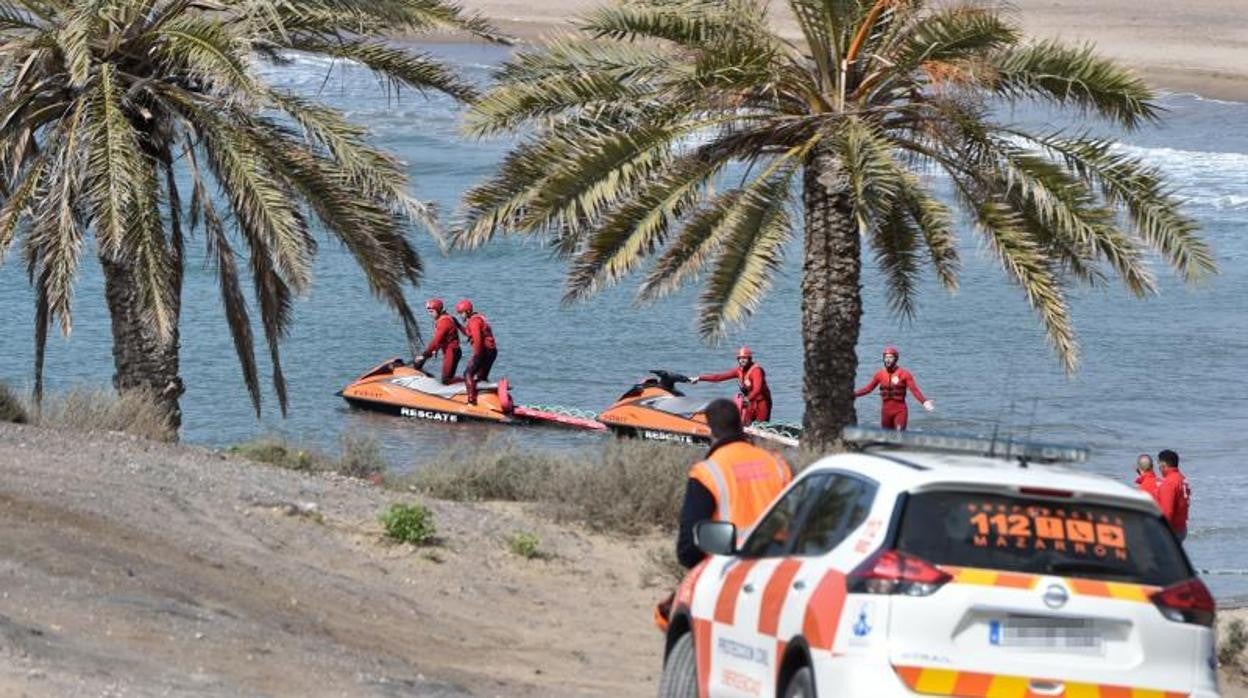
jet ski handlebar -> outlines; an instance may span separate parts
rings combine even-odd
[[[691,382],[689,377],[678,373],[661,370],[651,370],[650,372],[658,377],[660,385],[665,389],[670,391],[675,389],[675,383],[687,383]]]

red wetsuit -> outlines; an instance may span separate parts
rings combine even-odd
[[[1160,503],[1158,491],[1159,481],[1153,471],[1145,471],[1137,476],[1135,483],[1138,489],[1150,495],[1153,499],[1160,507]]]
[[[856,398],[870,394],[878,385],[882,400],[881,426],[886,429],[906,430],[908,420],[908,408],[906,402],[906,394],[908,389],[920,403],[927,402],[913,375],[904,368],[896,367],[890,372],[886,367],[877,371],[868,385],[854,392]]]
[[[714,382],[721,382],[733,379],[738,380],[742,426],[746,426],[755,421],[769,421],[772,403],[770,391],[767,384],[764,370],[757,363],[750,363],[746,368],[739,367],[720,373],[699,375],[699,381]]]
[[[435,320],[434,335],[422,354],[423,359],[427,360],[440,350],[442,354],[442,362],[441,383],[446,384],[453,382],[462,353],[460,348],[458,324],[450,314],[442,313]]]
[[[464,376],[469,402],[475,404],[477,397],[476,385],[478,380],[488,382],[490,370],[497,356],[497,346],[491,327],[485,317],[478,313],[474,313],[465,321],[464,332],[473,348]]]
[[[1191,493],[1189,484],[1181,472],[1177,468],[1166,471],[1159,483],[1156,496],[1163,515],[1176,535],[1182,540],[1186,536]]]

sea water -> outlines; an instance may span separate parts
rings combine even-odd
[[[878,367],[882,345],[893,342],[938,410],[930,415],[912,407],[911,428],[1004,433],[1020,438],[1089,444],[1095,451],[1089,469],[1129,482],[1137,453],[1178,450],[1194,493],[1187,549],[1199,568],[1246,569],[1248,473],[1241,456],[1248,448],[1248,217],[1248,104],[1220,102],[1189,95],[1167,95],[1164,125],[1121,136],[1121,147],[1167,172],[1214,251],[1222,273],[1197,287],[1187,287],[1159,267],[1159,295],[1140,301],[1115,284],[1076,291],[1071,300],[1080,343],[1081,364],[1072,376],[1065,375],[1027,304],[967,225],[959,225],[963,266],[960,291],[949,294],[927,277],[917,318],[908,323],[889,313],[880,274],[869,261],[865,266],[859,385]],[[768,373],[778,421],[800,421],[802,363],[799,318],[800,244],[792,245],[784,269],[754,316],[720,347],[707,347],[697,337],[695,288],[645,308],[635,305],[636,279],[573,307],[561,305],[564,266],[535,240],[506,239],[469,254],[440,255],[432,238],[417,236],[426,267],[423,285],[408,295],[418,314],[427,296],[470,297],[492,323],[501,351],[493,375],[510,379],[517,401],[600,410],[651,368],[693,373],[728,369],[738,344],[749,344]],[[192,239],[182,318],[185,441],[221,447],[274,431],[334,449],[342,433],[375,433],[395,467],[411,470],[453,443],[490,438],[501,430],[491,426],[430,424],[352,411],[333,394],[366,368],[406,351],[401,325],[369,293],[362,276],[341,244],[323,240],[311,291],[295,305],[294,326],[282,349],[290,396],[290,414],[283,420],[266,382],[263,417],[257,421],[242,383],[212,270],[203,265],[203,237]],[[265,70],[271,82],[337,104],[408,165],[417,196],[436,202],[445,219],[454,219],[462,192],[491,174],[511,141],[465,139],[460,132],[459,112],[445,97],[388,94],[365,71],[300,57],[292,66]],[[106,385],[112,376],[111,339],[98,266],[87,253],[76,293],[73,337],[51,336],[46,370],[49,391],[82,384]],[[0,313],[6,329],[0,342],[0,378],[27,389],[31,382],[33,301],[17,249],[0,269]],[[494,46],[429,46],[482,83],[506,53]],[[507,437],[530,447],[571,448],[599,443],[603,436],[544,429],[515,429]],[[1218,575],[1208,579],[1220,598],[1248,595],[1248,576]],[[1001,117],[1043,129],[1055,117],[1019,106]],[[860,399],[859,418],[869,424],[878,416],[878,396]],[[698,396],[731,396],[732,384],[689,387]]]

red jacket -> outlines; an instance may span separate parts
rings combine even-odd
[[[1186,532],[1187,528],[1191,494],[1190,487],[1186,479],[1178,469],[1172,469],[1164,474],[1158,486],[1157,497],[1163,516],[1177,535]]]
[[[739,366],[725,372],[701,375],[698,377],[699,381],[713,382],[721,382],[733,379],[737,379],[740,391],[750,403],[762,402],[771,403],[771,395],[767,384],[764,370],[757,363],[751,363],[746,369]]]
[[[428,358],[438,351],[448,354],[459,348],[458,325],[453,316],[443,312],[435,321],[434,335],[424,351],[423,356]]]
[[[1158,493],[1158,487],[1159,483],[1153,471],[1145,471],[1137,476],[1135,483],[1138,489],[1150,495],[1160,508],[1160,501]]]
[[[479,313],[474,313],[465,321],[464,332],[473,348],[473,355],[478,357],[484,349],[497,349],[496,343],[491,327],[485,317]]]
[[[905,403],[907,388],[920,403],[926,402],[926,398],[918,387],[917,382],[913,375],[904,368],[897,367],[891,372],[883,368],[875,373],[868,385],[861,389],[855,391],[855,397],[862,397],[872,392],[878,385],[880,389],[881,397],[884,402],[896,402]]]

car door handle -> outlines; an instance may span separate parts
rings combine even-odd
[[[792,584],[793,589],[800,591],[806,588],[806,584],[804,580],[797,580]]]
[[[755,590],[755,586],[751,583],[746,583],[742,588],[743,593],[753,593]]]

